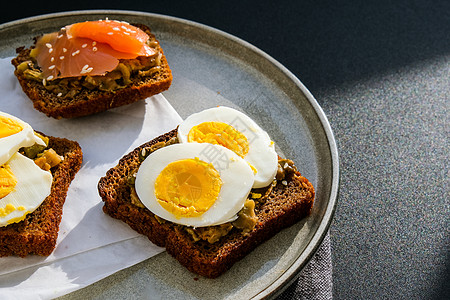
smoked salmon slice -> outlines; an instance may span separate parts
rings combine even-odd
[[[83,76],[84,75],[103,75],[115,69],[119,63],[119,59],[131,59],[140,56],[151,56],[155,54],[155,50],[147,45],[146,42],[149,38],[147,34],[138,28],[127,23],[116,21],[102,20],[104,21],[90,21],[74,24],[64,27],[58,32],[49,33],[44,35],[37,40],[36,45],[31,54],[35,58],[43,73],[45,80],[49,81],[59,78]],[[108,33],[113,31],[113,35]]]
[[[109,44],[114,49],[118,51],[146,56],[149,47],[145,42],[150,38],[145,32],[140,29],[125,22],[110,20],[101,20],[99,21],[89,21],[77,23],[67,26],[66,27],[66,31],[69,38],[78,37],[89,38],[96,41]]]

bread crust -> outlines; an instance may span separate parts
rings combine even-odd
[[[284,228],[291,226],[309,214],[313,205],[315,193],[314,188],[311,183],[297,172],[285,178],[287,185],[279,182],[274,186],[267,199],[257,210],[258,221],[254,229],[248,234],[244,236],[240,231],[234,229],[227,235],[214,244],[210,244],[206,241],[194,242],[188,234],[177,225],[167,222],[159,222],[148,209],[139,207],[130,202],[130,188],[127,182],[127,178],[139,165],[139,152],[144,148],[162,141],[166,142],[177,134],[175,129],[152,140],[138,147],[124,157],[100,179],[98,186],[99,193],[104,203],[103,209],[105,213],[128,224],[133,229],[142,234],[146,235],[154,244],[166,248],[167,252],[192,272],[210,278],[215,278],[219,276],[263,242],[269,239]]]
[[[63,118],[74,118],[97,113],[139,101],[160,93],[170,88],[173,77],[165,55],[156,38],[151,32],[148,26],[141,24],[133,24],[146,32],[152,40],[158,42],[157,49],[162,53],[161,60],[161,71],[154,75],[141,78],[135,78],[131,77],[132,83],[126,87],[115,91],[108,91],[90,90],[85,87],[75,99],[63,99],[46,89],[41,82],[27,79],[17,71],[17,66],[25,61],[30,60],[30,52],[31,48],[26,48],[22,47],[17,49],[18,55],[11,62],[16,68],[15,74],[24,92],[33,103],[34,108],[44,113],[48,116],[58,119]]]
[[[62,162],[50,170],[53,176],[53,178],[50,195],[44,201],[34,212],[27,215],[25,219],[20,222],[11,224],[0,228],[0,257],[13,255],[24,257],[30,254],[35,254],[43,256],[47,256],[51,254],[55,247],[63,210],[68,188],[75,175],[81,167],[83,154],[81,148],[77,142],[62,138],[48,136],[49,140],[49,148],[53,149],[60,155],[64,157]]]

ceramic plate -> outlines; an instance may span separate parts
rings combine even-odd
[[[312,213],[309,217],[295,225],[282,231],[270,240],[260,246],[219,278],[212,280],[199,277],[189,272],[165,252],[64,297],[70,299],[90,297],[106,298],[123,298],[131,293],[145,294],[157,298],[212,299],[232,299],[273,297],[294,280],[319,247],[328,229],[336,206],[339,180],[339,166],[336,144],[327,118],[314,98],[298,79],[278,62],[251,44],[216,29],[186,20],[155,14],[126,11],[80,11],[45,15],[16,21],[0,25],[0,57],[14,56],[16,47],[32,44],[32,38],[42,33],[54,31],[65,25],[80,21],[110,18],[149,25],[161,43],[173,72],[173,82],[171,87],[164,95],[183,118],[195,112],[217,105],[226,105],[243,110],[266,130],[276,143],[280,152],[286,157],[293,159],[301,173],[312,182],[316,190],[316,198]]]

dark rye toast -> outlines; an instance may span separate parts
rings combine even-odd
[[[70,93],[60,94],[55,92],[55,89],[45,88],[43,79],[39,80],[30,79],[19,66],[23,63],[33,61],[29,54],[33,46],[29,48],[21,47],[16,50],[18,55],[11,62],[16,67],[15,74],[22,88],[25,93],[33,103],[34,108],[53,118],[73,118],[101,112],[113,108],[133,103],[146,98],[160,93],[166,90],[170,87],[172,80],[172,74],[165,55],[157,39],[148,26],[141,24],[132,24],[147,33],[150,38],[149,42],[156,51],[161,54],[157,60],[158,64],[154,72],[133,72],[130,76],[131,83],[125,85],[125,87],[109,91],[93,88],[81,87],[73,97]],[[85,81],[86,75],[75,78],[81,82]],[[117,81],[119,85],[123,85],[122,79],[118,77]]]
[[[32,254],[47,256],[51,254],[55,247],[56,243],[64,205],[69,186],[75,175],[81,167],[83,154],[81,148],[77,142],[62,138],[47,136],[49,140],[48,148],[52,148],[58,154],[64,157],[61,162],[50,170],[53,176],[53,180],[51,188],[51,193],[35,211],[27,215],[24,220],[0,228],[0,257],[13,255],[23,257]]]
[[[158,220],[153,213],[144,207],[139,207],[131,202],[131,188],[126,179],[140,166],[139,153],[143,149],[161,142],[166,142],[177,135],[176,129],[142,145],[123,157],[116,166],[110,169],[100,180],[98,186],[99,193],[104,203],[103,209],[106,214],[123,221],[136,231],[147,236],[151,242],[162,247],[190,271],[208,278],[216,278],[249,253],[259,245],[273,236],[284,228],[291,226],[309,214],[314,201],[315,192],[311,183],[294,168],[269,189],[259,189],[254,191],[265,195],[261,202],[257,202],[255,211],[258,218],[257,224],[252,231],[244,236],[241,231],[233,229],[225,236],[213,244],[203,240],[195,242],[182,226],[165,221]]]

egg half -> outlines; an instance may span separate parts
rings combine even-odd
[[[223,106],[218,106],[191,115],[184,120],[178,127],[178,138],[181,143],[209,143],[223,146],[233,151],[247,162],[254,171],[254,188],[259,188],[267,186],[273,181],[277,171],[278,159],[274,143],[266,132],[248,116],[241,112],[231,108]]]
[[[191,143],[189,144],[176,144],[164,147],[150,154],[142,163],[136,175],[135,186],[136,192],[141,202],[154,214],[164,219],[178,224],[195,227],[200,227],[216,225],[235,220],[245,201],[254,183],[254,174],[247,162],[234,152],[221,146],[207,143]]]
[[[21,147],[26,147],[34,145],[36,143],[41,145],[45,145],[45,142],[43,140],[36,136],[31,126],[27,123],[9,114],[0,111],[0,165],[2,165],[8,161]]]
[[[0,111],[0,227],[13,223],[21,221],[29,213],[34,211],[45,199],[50,193],[53,178],[50,172],[42,170],[34,161],[19,153],[18,150],[23,147],[28,147],[35,144],[46,145],[44,141],[35,134],[31,126],[27,123],[13,116]]]
[[[17,152],[12,156],[8,162],[0,166],[0,227],[5,226],[12,223],[21,221],[27,214],[36,210],[50,193],[52,182],[52,174],[40,168],[30,159]]]

